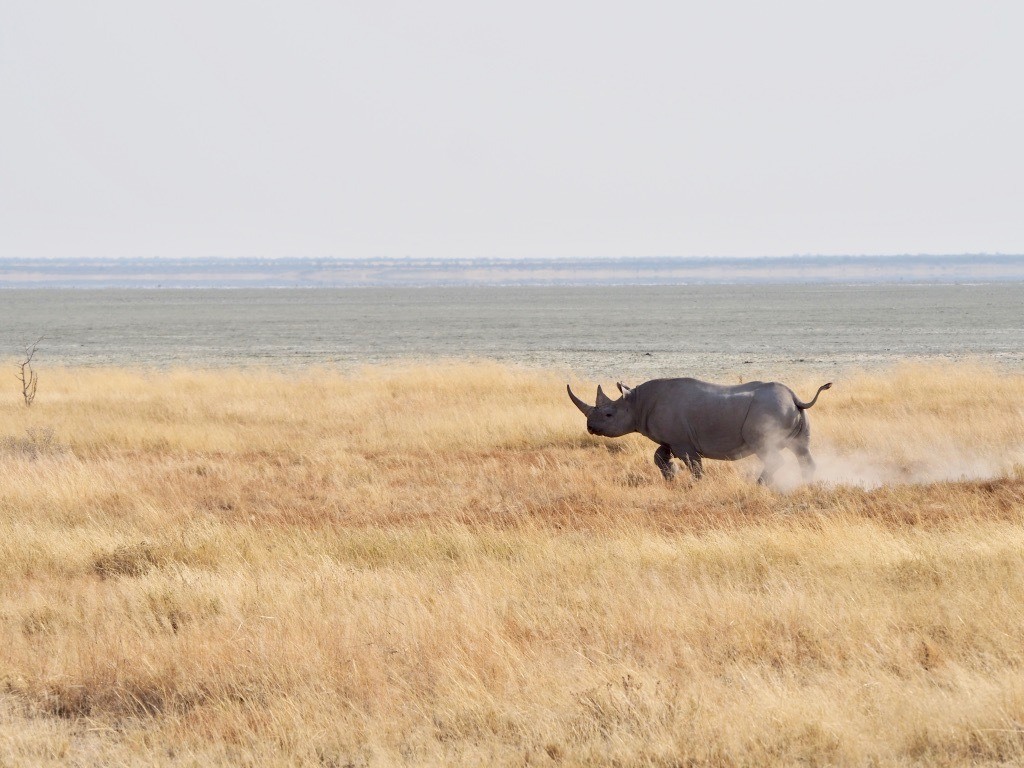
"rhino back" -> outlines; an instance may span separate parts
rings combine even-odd
[[[743,424],[756,393],[766,385],[762,382],[750,382],[735,386],[713,384],[693,379],[655,379],[637,387],[638,405],[638,431],[658,443],[689,446],[706,458],[734,458],[750,453],[743,439]]]

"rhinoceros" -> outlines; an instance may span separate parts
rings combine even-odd
[[[588,431],[595,435],[616,438],[636,431],[660,445],[654,455],[655,463],[667,480],[677,473],[671,457],[679,458],[698,480],[703,474],[702,459],[735,460],[756,454],[764,464],[758,484],[769,484],[783,462],[781,450],[787,447],[797,456],[805,482],[812,479],[816,467],[809,450],[810,429],[805,411],[815,404],[821,391],[831,388],[831,382],[821,385],[810,402],[801,402],[791,389],[780,383],[755,381],[737,385],[720,385],[687,378],[650,380],[633,388],[617,383],[621,397],[613,402],[598,385],[596,405],[590,406],[577,397],[567,384],[568,396],[586,417]]]

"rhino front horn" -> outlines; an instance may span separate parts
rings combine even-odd
[[[567,391],[570,398],[576,406],[585,416],[589,416],[594,407],[587,404],[574,395],[569,385],[567,385]]]

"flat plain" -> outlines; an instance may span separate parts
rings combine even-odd
[[[25,407],[12,381],[0,407],[0,765],[916,765],[1020,765],[1024,751],[1024,374],[981,364],[904,365],[843,374],[810,412],[818,482],[770,489],[755,486],[756,461],[708,462],[705,479],[664,482],[651,460],[655,446],[637,435],[612,441],[588,436],[558,374],[485,362],[336,370],[44,369],[35,405]],[[823,379],[803,372],[785,382],[807,398]],[[592,393],[596,382],[575,380],[576,392]]]
[[[5,320],[0,326],[0,352],[13,355],[42,335],[39,362],[82,367],[235,368],[258,366],[282,370],[325,365],[350,371],[366,364],[407,364],[411,361],[485,359],[594,377],[619,376],[635,379],[689,375],[714,380],[781,376],[784,371],[817,376],[886,366],[903,359],[930,358],[959,362],[978,357],[1004,367],[1024,370],[1024,282],[965,284],[835,284],[378,288],[357,289],[179,290],[0,290]]]

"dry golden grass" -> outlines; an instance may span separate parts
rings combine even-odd
[[[664,483],[650,459],[655,446],[637,435],[615,441],[588,437],[557,376],[479,363],[365,370],[361,374],[88,370],[43,371],[36,405],[25,409],[12,385],[0,408],[0,765],[446,765],[902,765],[1021,764],[1024,747],[1024,377],[975,365],[913,367],[844,377],[810,413],[822,482],[781,492],[753,486],[755,463],[709,463],[705,480]],[[807,397],[821,380],[788,381]]]

